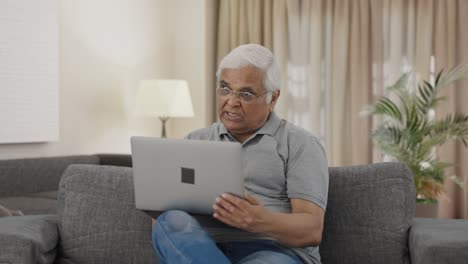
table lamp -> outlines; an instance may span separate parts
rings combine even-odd
[[[136,114],[150,116],[158,116],[162,123],[162,130],[161,137],[166,138],[166,128],[165,126],[168,119],[172,117],[193,117],[194,115],[190,93],[187,81],[183,80],[142,80],[140,83],[138,92],[136,98]]]

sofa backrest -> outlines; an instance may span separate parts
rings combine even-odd
[[[99,157],[100,163],[102,165],[108,165],[117,166],[128,167],[132,167],[133,162],[132,161],[132,156],[129,154],[97,154],[95,155]]]
[[[402,163],[380,163],[363,166],[329,168],[330,179],[329,194],[323,236],[320,251],[323,263],[410,263],[408,244],[408,233],[414,214],[416,196],[412,176],[408,169]]]
[[[119,166],[128,167],[132,167],[132,162],[131,155],[127,154],[97,154],[93,155],[73,155],[67,156],[45,157],[0,160],[0,197],[15,196],[33,193],[58,190],[58,185],[61,177],[66,168],[72,164],[95,164]]]
[[[71,164],[100,164],[100,158],[95,155],[82,155],[80,156],[46,157],[40,158],[11,159],[7,160],[0,160],[0,197],[15,196],[24,194],[49,191],[58,189],[58,185],[63,172]]]
[[[362,166],[330,168],[329,198],[325,218],[325,227],[320,250],[324,264],[343,263],[409,263],[408,242],[408,231],[414,214],[415,194],[411,175],[404,165],[397,163],[383,163]],[[60,238],[59,253],[60,258],[59,263],[157,263],[156,257],[151,245],[151,218],[134,207],[134,197],[133,174],[131,168],[122,168],[111,166],[71,165],[65,172],[60,184],[58,199],[58,218]]]

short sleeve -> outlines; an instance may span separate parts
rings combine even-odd
[[[311,135],[308,135],[303,137],[296,137],[294,141],[290,142],[289,149],[289,155],[286,176],[288,197],[306,200],[312,202],[325,210],[327,202],[329,179],[327,158],[323,147],[317,138]]]

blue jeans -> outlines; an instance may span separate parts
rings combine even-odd
[[[176,264],[195,263],[199,264],[206,263],[227,264],[231,263],[254,264],[272,264],[276,263],[287,264],[299,264],[303,262],[291,251],[279,246],[276,242],[268,240],[264,240],[241,242],[235,242],[221,243],[217,245],[214,241],[192,216],[182,211],[172,210],[164,213],[157,218],[152,234],[153,246],[162,264]]]

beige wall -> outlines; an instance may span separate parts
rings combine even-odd
[[[174,54],[171,67],[173,69],[171,77],[186,79],[190,85],[195,117],[189,118],[172,119],[168,121],[168,132],[170,137],[182,138],[189,132],[195,128],[207,127],[214,119],[212,115],[214,110],[213,99],[213,94],[215,90],[215,24],[216,0],[172,0],[163,2],[162,10],[171,10],[166,20],[173,27],[167,27],[165,35],[169,40],[173,54]]]
[[[170,119],[168,130],[170,137],[181,137],[194,128],[203,127],[211,122],[212,101],[208,99],[213,81],[210,77],[214,71],[211,64],[214,52],[214,31],[209,24],[213,21],[215,0],[79,0],[60,0],[60,89],[60,138],[58,142],[34,144],[0,144],[0,159],[10,158],[100,153],[130,153],[129,139],[130,135],[160,135],[160,120],[134,116],[132,110],[139,79],[160,78],[180,78],[188,80],[191,90],[196,118]]]

